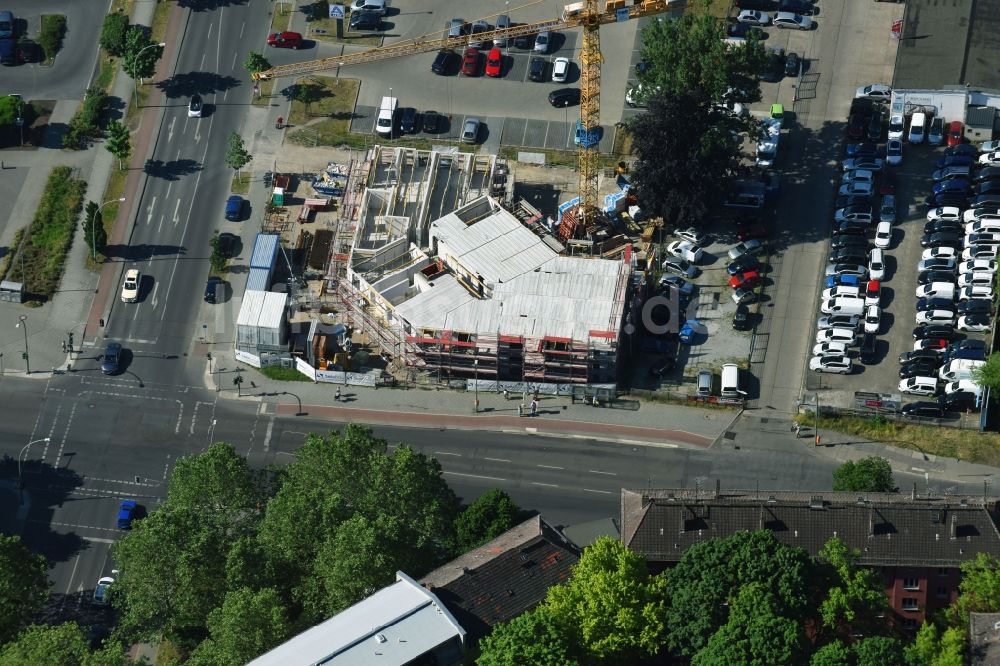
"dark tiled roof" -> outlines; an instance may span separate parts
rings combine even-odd
[[[1000,613],[970,613],[970,629],[969,662],[971,666],[997,666],[1000,662]]]
[[[418,582],[434,593],[448,608],[474,641],[488,634],[494,624],[507,621],[535,607],[544,600],[548,589],[567,580],[580,555],[579,548],[539,516],[535,516],[484,545],[459,557],[431,572]]]
[[[997,498],[962,496],[928,497],[883,493],[819,492],[815,493],[752,491],[712,492],[682,490],[622,490],[622,542],[651,562],[676,563],[687,548],[699,542],[745,530],[770,529],[781,542],[799,547],[814,555],[834,535],[861,552],[859,563],[874,566],[955,566],[982,551],[1000,557]]]

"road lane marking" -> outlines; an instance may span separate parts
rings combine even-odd
[[[557,484],[553,484],[537,482],[532,482],[531,485],[550,487],[558,488],[559,487]]]
[[[263,448],[264,452],[268,452],[274,424],[275,420],[273,416],[269,419],[264,439]]]
[[[176,116],[173,116],[168,126],[168,143],[172,141],[172,139],[174,132],[174,128],[176,120]]]
[[[175,210],[173,214],[173,218],[172,220],[175,226],[179,223],[179,206],[181,202],[180,198],[177,198],[175,206]]]
[[[510,463],[511,461],[512,460],[505,459],[501,459],[486,457],[483,459],[490,461],[501,462]]]
[[[100,543],[113,544],[117,541],[114,539],[109,539],[105,538],[93,537],[81,535],[81,538],[86,541]]]
[[[156,196],[154,195],[148,207],[147,218],[147,224],[150,224],[151,222],[156,201]]]
[[[542,468],[560,470],[564,470],[565,468],[557,466],[545,465],[541,464],[537,464],[536,466]]]
[[[458,457],[462,457],[462,455],[460,454],[450,452],[446,452],[434,451],[433,453],[436,455],[444,455]]]
[[[615,473],[597,470],[589,470],[589,473],[599,474],[613,476],[617,476],[617,474]]]
[[[245,25],[245,20],[241,25],[240,36],[239,34],[240,39],[242,39],[244,35]]]
[[[448,475],[464,477],[481,479],[495,481],[506,482],[508,479],[503,478],[488,476],[469,474],[445,471],[443,471],[443,474]]]
[[[597,493],[602,494],[614,494],[610,491],[598,490],[593,489],[583,488],[582,490],[585,492]]]
[[[159,280],[154,281],[154,287],[150,298],[151,302],[152,309],[155,310],[158,304],[157,292],[158,290]]]

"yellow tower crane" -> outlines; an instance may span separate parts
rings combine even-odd
[[[577,226],[591,227],[600,215],[598,199],[601,64],[603,60],[600,48],[599,27],[603,25],[662,13],[684,7],[687,0],[637,0],[636,4],[626,5],[626,0],[585,0],[566,6],[559,18],[514,26],[477,34],[476,38],[485,41],[566,29],[582,27],[583,36],[579,58],[581,67],[580,120],[584,131],[578,150],[578,176],[579,204],[576,217],[565,236],[570,236]],[[448,48],[465,47],[469,36],[439,37],[437,32],[416,38],[363,51],[309,61],[276,66],[252,75],[255,80],[310,73]]]

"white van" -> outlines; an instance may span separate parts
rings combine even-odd
[[[568,19],[582,14],[586,7],[586,2],[577,2],[565,5],[560,18],[564,21]]]
[[[945,394],[951,394],[962,391],[968,392],[978,396],[980,392],[980,386],[970,379],[960,379],[962,380],[952,381],[945,385],[944,390]]]
[[[735,364],[726,364],[722,366],[721,381],[721,390],[720,392],[722,397],[739,397],[742,393],[739,382],[739,367]]]
[[[398,99],[394,97],[384,96],[381,101],[375,126],[376,133],[391,138],[393,134],[394,119],[398,104]]]
[[[824,314],[838,314],[859,315],[864,312],[865,300],[864,296],[841,296],[829,299],[821,305],[821,312]]]
[[[911,118],[910,129],[908,137],[909,143],[914,144],[923,143],[926,137],[927,131],[927,115],[923,112],[915,112]]]
[[[972,378],[972,373],[974,369],[985,365],[985,360],[958,359],[954,359],[939,370],[939,377],[944,381],[948,382],[960,380],[967,380]]]
[[[954,282],[933,282],[928,284],[922,285],[916,288],[915,293],[917,298],[923,298],[927,297],[931,298],[954,299],[956,291],[956,286]]]

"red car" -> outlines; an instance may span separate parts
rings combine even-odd
[[[302,46],[302,34],[295,32],[284,32],[280,33],[273,33],[269,34],[267,41],[268,47],[298,49]]]
[[[960,121],[952,121],[949,125],[947,132],[947,146],[951,147],[963,143],[963,123]]]
[[[486,62],[485,73],[487,76],[496,78],[501,76],[501,64],[502,60],[501,49],[494,47],[488,52]]]
[[[745,271],[747,272],[738,273],[732,276],[729,280],[729,286],[734,289],[756,287],[760,282],[760,274],[756,271]]]
[[[464,49],[461,73],[466,76],[478,76],[479,60],[480,53],[478,49],[471,47]]]
[[[762,239],[768,237],[768,231],[766,225],[760,222],[756,222],[745,226],[740,227],[737,233],[738,239],[742,241],[753,239]]]

